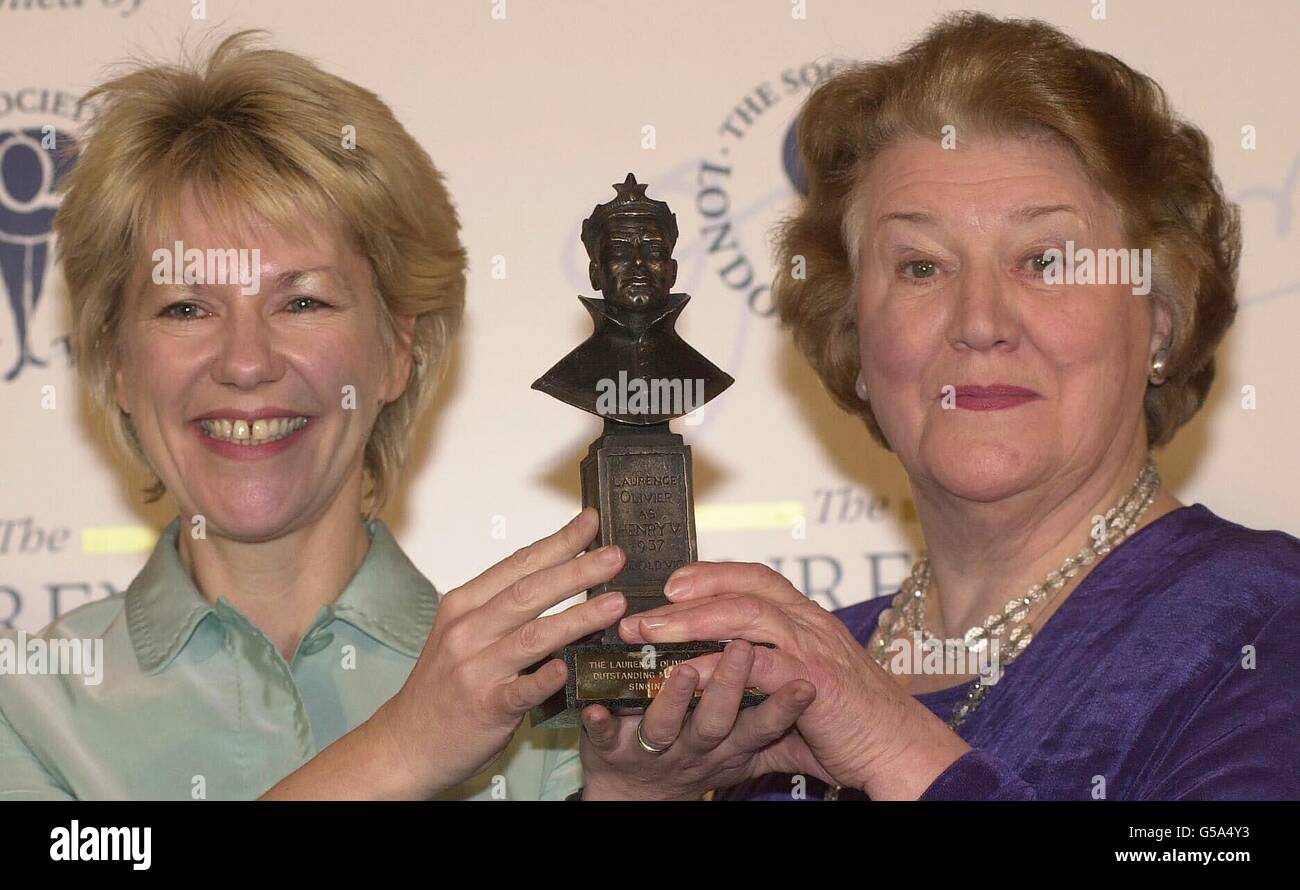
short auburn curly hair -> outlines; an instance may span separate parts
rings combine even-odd
[[[777,226],[775,242],[780,272],[773,288],[777,312],[837,403],[863,419],[876,442],[890,449],[869,406],[854,393],[860,360],[853,288],[856,277],[859,189],[866,167],[886,146],[907,137],[937,138],[949,123],[965,133],[1023,136],[1045,134],[1065,143],[1118,209],[1122,228],[1130,242],[1151,246],[1153,260],[1151,296],[1168,310],[1172,323],[1165,384],[1147,386],[1145,404],[1149,447],[1164,445],[1202,406],[1215,374],[1214,351],[1235,317],[1237,270],[1241,247],[1239,208],[1224,197],[1205,133],[1173,114],[1160,85],[1112,56],[1086,48],[1048,23],[965,12],[946,17],[891,61],[852,64],[815,89],[802,108],[796,137],[809,188],[794,215]],[[799,257],[804,277],[792,275]]]

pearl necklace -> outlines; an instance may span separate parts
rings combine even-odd
[[[1103,524],[1094,528],[1093,540],[1046,577],[1045,581],[1031,587],[1025,596],[1012,598],[999,613],[992,614],[982,624],[971,627],[964,635],[963,642],[968,649],[979,652],[993,640],[1001,642],[1004,632],[1008,644],[1000,661],[1003,668],[1016,659],[1032,639],[1032,628],[1025,620],[1030,608],[1048,600],[1084,567],[1105,556],[1134,532],[1141,517],[1153,501],[1160,485],[1160,476],[1152,458],[1149,454],[1130,492],[1101,517]],[[924,641],[943,642],[924,627],[925,602],[930,580],[929,559],[923,554],[891,603],[879,616],[877,637],[871,645],[870,654],[887,671],[887,643],[901,635],[919,631]],[[1001,669],[992,676],[975,681],[965,700],[958,705],[948,723],[954,730],[966,720],[1002,676]]]

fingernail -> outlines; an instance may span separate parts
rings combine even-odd
[[[597,597],[600,601],[599,608],[603,611],[613,613],[621,613],[625,606],[622,594],[617,592],[610,592]]]
[[[598,559],[601,564],[607,566],[612,566],[618,563],[621,559],[622,554],[620,548],[616,545],[607,545],[599,549],[598,554]]]
[[[668,624],[665,618],[640,618],[643,628],[651,630],[660,628]]]
[[[733,640],[726,645],[724,654],[730,655],[730,657],[737,661],[743,660],[753,648],[746,640]]]
[[[620,621],[620,630],[625,633],[631,635],[637,634],[639,630],[638,623],[639,619],[634,618],[626,618]]]
[[[665,586],[664,592],[666,597],[670,599],[689,593],[693,585],[693,581],[689,573],[682,570],[670,577]]]
[[[802,686],[794,693],[794,702],[798,705],[806,705],[814,698],[814,689],[810,686]]]

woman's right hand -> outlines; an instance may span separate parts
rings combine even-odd
[[[428,797],[482,772],[506,747],[528,711],[564,688],[568,671],[562,658],[553,658],[531,674],[523,671],[568,644],[615,623],[627,607],[622,593],[610,592],[550,616],[537,617],[547,609],[618,574],[626,559],[621,549],[612,545],[582,555],[599,527],[598,512],[589,507],[559,531],[524,548],[442,598],[434,625],[420,656],[402,688],[372,716],[391,763],[415,797]]]

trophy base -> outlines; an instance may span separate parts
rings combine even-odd
[[[596,641],[567,646],[562,653],[568,668],[566,688],[530,711],[531,726],[546,728],[568,728],[581,726],[580,713],[588,705],[601,704],[617,715],[643,713],[659,692],[674,666],[697,657],[722,651],[726,644],[721,642],[665,643],[650,645]],[[741,706],[751,706],[762,702],[767,696],[751,687],[745,691]],[[697,690],[692,708],[701,695]]]

